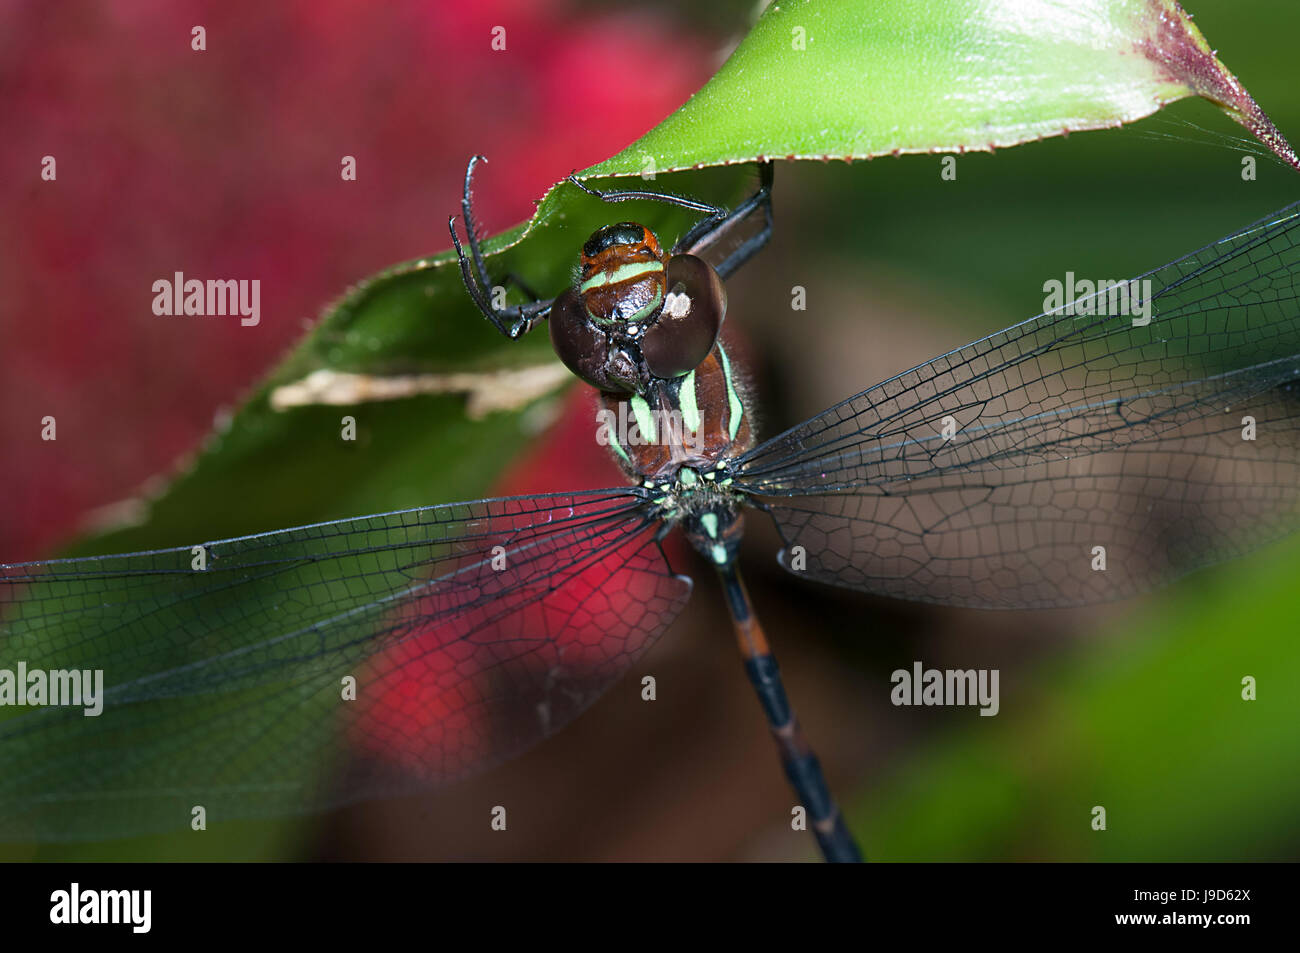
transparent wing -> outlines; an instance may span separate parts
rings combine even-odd
[[[185,827],[199,805],[209,820],[293,813],[450,782],[514,755],[563,727],[623,673],[678,614],[690,593],[690,580],[671,573],[654,537],[657,525],[635,488],[590,493],[495,499],[391,513],[209,543],[201,547],[0,567],[0,670],[89,673],[103,672],[102,714],[88,716],[82,707],[0,706],[0,840],[87,840]]]
[[[1300,477],[1300,305],[1297,299],[1299,212],[1295,205],[1143,277],[1151,283],[1123,314],[1099,294],[976,341],[864,392],[752,450],[736,464],[736,485],[768,506],[788,543],[781,560],[789,569],[826,582],[914,600],[985,607],[1061,606],[1122,598],[1272,540],[1295,527]]]

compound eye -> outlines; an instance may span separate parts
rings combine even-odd
[[[585,382],[601,390],[622,392],[634,389],[626,379],[625,370],[618,361],[611,367],[608,337],[591,322],[576,290],[570,289],[565,291],[554,300],[548,319],[550,337],[556,354],[569,370]]]
[[[669,379],[683,376],[696,368],[710,353],[718,337],[726,309],[726,290],[716,271],[705,261],[693,255],[679,254],[669,260],[666,271],[666,294],[657,322],[645,332],[640,342],[643,357],[648,369],[656,378]]]

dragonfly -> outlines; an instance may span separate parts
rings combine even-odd
[[[466,289],[485,316],[511,339],[546,321],[561,360],[597,390],[604,432],[628,482],[603,490],[504,497],[422,507],[148,552],[0,565],[0,670],[104,672],[98,717],[70,705],[0,709],[0,841],[91,840],[184,827],[200,806],[210,818],[279,816],[454,783],[521,753],[561,730],[629,672],[688,605],[693,580],[669,560],[666,537],[680,532],[719,580],[744,665],[813,838],[827,861],[862,858],[782,684],[779,668],[742,576],[737,552],[747,519],[772,519],[781,537],[780,565],[811,582],[943,605],[1004,609],[1069,606],[1126,598],[1274,541],[1295,528],[1300,487],[1300,202],[1139,277],[1139,319],[1103,289],[927,361],[762,441],[722,333],[726,277],[763,244],[762,230],[715,268],[696,253],[755,211],[770,231],[770,168],[754,197],[730,212],[695,202],[701,221],[665,252],[652,230],[627,221],[601,228],[583,245],[575,284],[554,298],[496,310],[470,213],[468,172],[463,202],[469,253],[451,228]],[[587,190],[610,203],[654,194]]]

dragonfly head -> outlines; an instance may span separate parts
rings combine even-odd
[[[625,222],[599,228],[584,244],[575,286],[556,298],[548,318],[552,341],[559,358],[579,377],[603,391],[642,393],[651,379],[673,380],[694,370],[709,353],[717,339],[726,308],[725,288],[715,270],[700,258],[687,254],[665,255],[654,232],[639,223]]]
[[[629,221],[599,228],[583,246],[579,265],[578,290],[584,313],[596,324],[604,327],[644,323],[653,317],[663,303],[667,260],[654,233],[643,225]]]

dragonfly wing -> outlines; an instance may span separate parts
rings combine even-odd
[[[691,590],[690,580],[671,573],[655,538],[657,524],[637,490],[626,488],[591,493],[508,498],[425,508],[303,527],[173,550],[0,567],[0,670],[54,671],[103,674],[102,713],[88,716],[85,707],[0,707],[0,840],[86,840],[181,828],[201,806],[209,821],[293,813],[455,781],[518,753],[563,727],[618,678],[679,613]]]
[[[1027,321],[933,360],[863,393],[752,450],[735,465],[735,485],[769,508],[787,543],[781,562],[793,571],[830,583],[914,600],[995,608],[1064,606],[1122,598],[1263,544],[1295,528],[1300,487],[1300,245],[1300,214],[1294,206],[1139,279],[1137,304],[1121,314],[1096,297]]]

